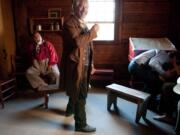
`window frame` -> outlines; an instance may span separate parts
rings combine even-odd
[[[116,44],[118,43],[118,39],[119,27],[118,23],[119,17],[118,18],[119,15],[118,10],[119,12],[119,5],[118,7],[119,3],[119,0],[115,0],[115,10],[114,17],[115,15],[114,24],[114,40],[109,41],[111,40],[107,41],[109,40],[100,40],[96,41],[96,40],[92,42],[96,45],[108,45],[111,44],[109,45]]]

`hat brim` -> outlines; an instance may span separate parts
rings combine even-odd
[[[178,77],[177,82],[177,84],[180,84],[180,77]]]
[[[173,89],[173,90],[175,93],[180,95],[180,84],[178,84],[174,86]]]

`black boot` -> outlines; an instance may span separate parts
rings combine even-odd
[[[91,126],[87,124],[85,125],[87,126],[81,127],[75,127],[76,132],[77,131],[84,132],[95,132],[96,130],[96,128]]]

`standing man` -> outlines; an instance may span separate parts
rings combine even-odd
[[[88,89],[90,73],[93,67],[92,59],[93,55],[93,47],[92,40],[97,37],[97,33],[99,29],[99,28],[98,24],[95,24],[89,31],[84,21],[85,16],[87,15],[88,9],[88,0],[73,0],[72,9],[72,13],[69,18],[65,21],[63,29],[63,40],[64,44],[63,49],[63,53],[61,61],[61,66],[62,66],[61,70],[62,74],[60,84],[62,89],[63,88],[64,89],[69,97],[69,101],[67,105],[66,112],[66,116],[71,116],[69,115],[74,114],[75,124],[75,130],[77,131],[88,132],[95,132],[96,128],[92,127],[87,124],[86,117],[85,107]]]
[[[34,89],[41,90],[46,90],[55,89],[59,88],[59,77],[60,75],[59,70],[57,65],[58,61],[58,56],[54,47],[52,43],[48,41],[43,40],[43,39],[40,33],[38,32],[34,32],[33,35],[33,43],[29,45],[27,51],[27,55],[29,54],[30,61],[31,65],[27,70],[26,72],[26,76],[31,85]],[[48,85],[48,83],[43,80],[43,76],[45,76],[49,78],[48,80],[55,84],[53,85]]]

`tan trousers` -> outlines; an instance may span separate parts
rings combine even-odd
[[[42,75],[46,75],[50,73],[53,73],[56,79],[56,84],[55,84],[59,89],[59,78],[60,74],[57,64],[52,66],[52,68],[49,72],[48,69],[48,59],[40,61],[35,60],[33,61],[33,65],[27,69],[26,74],[26,76],[29,82],[33,88],[38,88],[43,86],[47,86],[48,84],[39,76]]]

